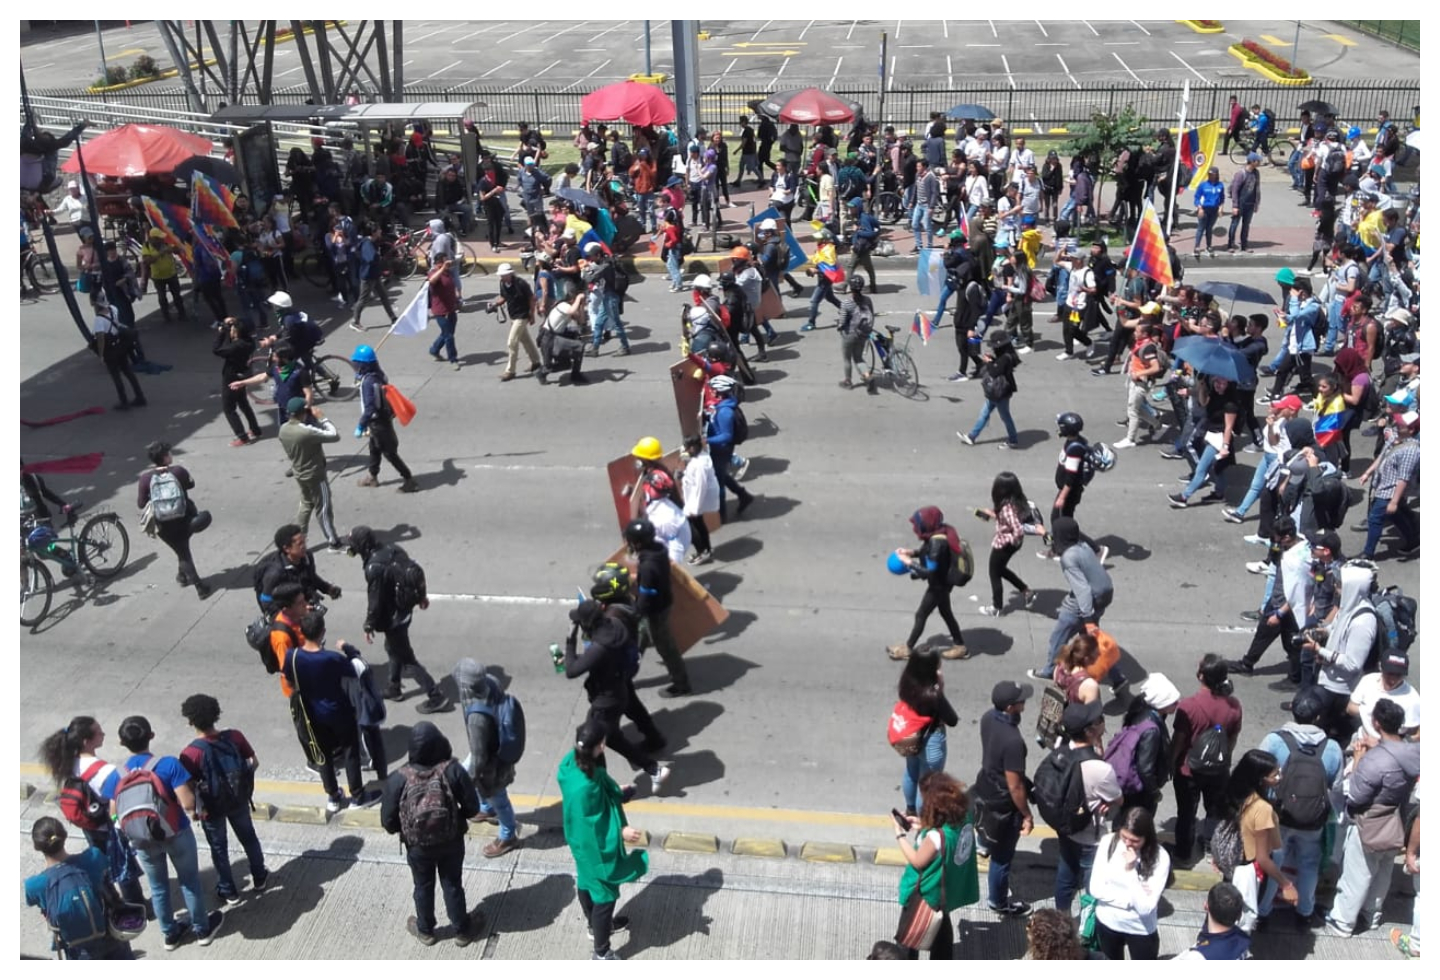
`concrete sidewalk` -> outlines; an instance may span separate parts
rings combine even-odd
[[[573,890],[573,864],[558,827],[533,824],[521,810],[523,849],[491,862],[478,855],[478,840],[468,848],[465,881],[467,901],[485,918],[481,940],[466,949],[455,946],[438,899],[440,944],[423,948],[405,932],[404,921],[413,911],[409,871],[396,839],[378,830],[378,810],[343,813],[326,824],[272,820],[256,823],[271,873],[265,893],[242,892],[245,903],[227,913],[223,931],[208,949],[188,943],[173,953],[164,953],[159,929],[151,925],[134,945],[144,957],[191,959],[586,959],[591,949]],[[614,947],[622,958],[683,960],[706,959],[861,959],[875,940],[894,935],[900,869],[861,848],[853,862],[745,856],[723,846],[713,853],[693,853],[686,838],[663,834],[635,814],[635,822],[649,829],[650,874],[622,890],[620,911],[632,919],[631,931],[617,935]],[[1283,911],[1255,939],[1254,954],[1263,959],[1401,959],[1387,940],[1390,924],[1410,920],[1409,878],[1397,873],[1384,928],[1347,941],[1296,928]],[[974,907],[956,915],[959,958],[1013,960],[1025,952],[1023,924]],[[1173,887],[1161,902],[1161,955],[1171,955],[1189,947],[1203,922],[1204,891]],[[1043,908],[1053,880],[1054,841],[1026,838],[1014,864],[1016,894]],[[40,871],[42,860],[29,846],[28,831],[35,818],[57,812],[38,791],[21,804],[20,874]],[[23,956],[49,956],[49,934],[35,911],[21,907],[20,949]],[[245,861],[235,846],[237,884],[248,885]],[[208,893],[214,883],[207,855],[201,857],[202,881]],[[493,828],[475,828],[472,837],[489,836]]]

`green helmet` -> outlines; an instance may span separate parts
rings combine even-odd
[[[614,562],[607,562],[596,570],[592,578],[591,598],[603,603],[612,603],[628,597],[630,586],[630,576],[627,566]]]

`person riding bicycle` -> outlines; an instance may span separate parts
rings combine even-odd
[[[1251,120],[1248,127],[1255,133],[1255,150],[1260,153],[1263,157],[1268,158],[1269,150],[1269,142],[1274,133],[1275,123],[1274,111],[1257,104],[1251,107]]]
[[[46,504],[47,500],[61,508],[61,513],[69,522],[76,509],[48,487],[38,474],[27,472],[21,459],[21,530],[31,551],[41,558],[50,558],[58,563],[65,577],[74,576],[79,567],[73,554],[59,545],[52,524],[52,514]]]
[[[292,297],[287,292],[279,291],[272,294],[266,301],[274,311],[280,330],[258,342],[262,350],[281,344],[288,345],[295,359],[313,376],[317,376],[314,350],[323,340],[323,333],[318,323],[301,310],[295,309]]]
[[[875,324],[875,313],[872,300],[864,294],[867,283],[864,277],[857,274],[850,277],[847,284],[848,295],[841,308],[838,330],[841,340],[844,379],[838,385],[845,389],[852,389],[852,364],[861,366],[865,357],[865,348]],[[862,366],[861,379],[870,395],[876,393],[875,381],[872,372]]]

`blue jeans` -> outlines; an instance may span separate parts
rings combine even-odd
[[[1274,899],[1278,890],[1278,881],[1273,877],[1267,877],[1258,897],[1257,915],[1261,918],[1268,916],[1272,910]],[[1277,865],[1282,862],[1284,851],[1282,849],[1271,852],[1271,858]]]
[[[1323,828],[1315,830],[1301,830],[1282,827],[1283,855],[1277,862],[1294,883],[1298,893],[1297,911],[1302,917],[1310,915],[1314,910],[1315,893],[1321,868]]]
[[[189,912],[191,924],[199,937],[208,934],[208,912],[205,906],[199,874],[197,846],[192,826],[187,828],[164,844],[148,851],[136,849],[136,856],[147,877],[156,919],[167,936],[172,935],[178,930],[172,918],[172,906],[169,888],[169,862],[173,862],[185,905]]]
[[[1237,227],[1240,232],[1240,248],[1246,251],[1249,247],[1249,235],[1251,222],[1253,217],[1254,209],[1253,205],[1240,207],[1237,213],[1232,213],[1229,226],[1228,239],[1228,246],[1233,249],[1236,243],[1235,239]]]
[[[1341,326],[1341,314],[1344,298],[1337,295],[1330,303],[1327,309],[1327,329],[1324,350],[1333,351]]]
[[[991,839],[989,847],[989,868],[987,876],[988,894],[988,903],[991,908],[1003,908],[1009,901],[1010,866],[1014,856],[1020,834],[1021,815],[1017,812],[1010,817],[996,839]]]
[[[1292,190],[1303,190],[1303,172],[1299,165],[1302,155],[1299,149],[1295,149],[1287,162],[1287,172],[1289,173],[1292,183]]]
[[[643,228],[649,233],[655,233],[655,225],[653,204],[655,195],[651,193],[636,194],[637,205],[639,213],[639,220]]]
[[[514,810],[505,787],[499,787],[490,796],[481,798],[480,811],[487,816],[495,815],[499,821],[499,840],[506,841],[514,839],[519,835]]]
[[[1077,209],[1077,203],[1073,197],[1068,197],[1062,206],[1058,216],[1059,220],[1071,221]]]
[[[432,357],[438,355],[444,349],[450,363],[457,363],[457,351],[455,341],[455,336],[458,314],[449,314],[434,317],[439,329],[439,335],[429,348],[429,352]]]
[[[948,280],[943,283],[936,309],[932,322],[937,328],[939,327],[948,301],[955,292]]]
[[[619,338],[623,349],[628,350],[629,344],[624,324],[620,312],[620,298],[618,293],[612,292],[607,292],[605,299],[608,314],[612,322],[612,328]]]
[[[227,822],[241,845],[247,858],[252,879],[264,877],[267,872],[262,851],[248,806],[243,806],[227,816],[200,821],[207,840],[217,879],[217,893],[223,898],[235,897],[238,893],[234,880],[228,848]]]
[[[1063,318],[1067,311],[1066,298],[1068,294],[1068,286],[1070,275],[1070,270],[1062,266],[1058,266],[1056,290],[1057,301],[1056,310],[1056,315]]]
[[[922,801],[918,786],[923,777],[932,772],[943,770],[947,756],[947,743],[946,730],[943,723],[938,723],[926,738],[921,752],[905,758],[905,767],[902,779],[902,792],[907,808],[919,812]]]
[[[1250,508],[1257,502],[1264,487],[1266,474],[1274,461],[1278,458],[1278,454],[1266,452],[1256,466],[1251,485],[1236,510],[1243,518]]]
[[[678,290],[683,288],[680,250],[678,247],[667,250],[666,262],[667,270],[673,287]]]
[[[1203,207],[1199,211],[1194,242],[1194,251],[1198,252],[1201,247],[1202,238],[1207,249],[1213,249],[1213,234],[1219,213],[1219,207]]]
[[[916,248],[929,248],[933,246],[934,236],[934,231],[931,219],[931,207],[917,203],[914,207],[911,218],[911,229],[914,234]],[[921,244],[921,238],[922,228],[926,239],[924,245]]]
[[[1206,441],[1205,446],[1191,480],[1182,493],[1187,500],[1197,492],[1203,485],[1218,457],[1218,450],[1210,442]],[[1228,468],[1216,471],[1213,477],[1214,483],[1213,492],[1223,497],[1226,489],[1226,476],[1228,472]]]
[[[1393,522],[1401,533],[1402,541],[1402,549],[1408,550],[1419,545],[1420,540],[1418,519],[1405,501],[1400,501],[1393,514],[1385,513],[1391,498],[1383,498],[1375,497],[1370,503],[1367,518],[1367,532],[1365,544],[1361,557],[1372,558],[1377,547],[1387,520]]]
[[[997,411],[1006,429],[1008,443],[1012,446],[1018,445],[1018,435],[1010,411],[1010,397],[1008,396],[998,401],[994,401],[987,398],[981,410],[980,414],[969,435],[973,441],[984,429],[988,423],[992,412]]]
[[[821,301],[828,301],[839,309],[842,305],[835,296],[833,284],[822,274],[817,272],[816,277],[816,283],[810,301],[809,316],[808,323],[814,326],[818,314]]]
[[[1080,890],[1088,888],[1088,880],[1098,848],[1098,843],[1082,844],[1065,835],[1060,835],[1057,839],[1059,854],[1056,870],[1055,887],[1055,908],[1070,915],[1074,894]]]
[[[1042,672],[1046,677],[1052,676],[1061,648],[1084,628],[1085,621],[1073,596],[1067,594],[1063,600],[1057,613],[1057,620],[1049,639],[1047,663]],[[1097,624],[1113,599],[1113,591],[1109,593],[1099,593],[1092,597],[1093,607]],[[1111,674],[1112,681],[1118,671],[1118,666]]]

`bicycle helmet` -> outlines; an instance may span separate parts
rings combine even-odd
[[[58,536],[51,526],[42,524],[35,527],[28,534],[26,538],[27,545],[34,550],[42,550],[55,542]]]
[[[356,347],[351,357],[352,363],[377,363],[377,357],[374,349],[369,345],[362,344]]]
[[[642,437],[632,449],[630,454],[643,460],[656,461],[660,460],[664,455],[661,443],[654,437]]]
[[[622,533],[627,544],[633,548],[637,548],[654,542],[656,533],[652,522],[645,518],[640,518],[629,522]]]
[[[708,291],[712,289],[713,285],[712,281],[708,275],[702,273],[696,276],[692,282],[692,286],[695,290],[704,291]]]
[[[848,282],[848,288],[850,292],[863,292],[867,286],[867,281],[863,275],[856,274],[851,276]]]
[[[1060,435],[1068,437],[1078,436],[1082,431],[1084,424],[1083,418],[1076,412],[1064,412],[1056,416],[1056,424]]]
[[[614,562],[608,562],[598,568],[592,577],[591,598],[603,603],[613,602],[626,598],[630,589],[630,576],[627,566]]]
[[[728,362],[730,351],[729,346],[717,340],[710,343],[705,350],[705,355],[708,360],[715,361]]]
[[[282,310],[288,310],[293,308],[293,300],[288,292],[278,291],[269,296],[267,303]]]
[[[737,261],[749,261],[752,257],[750,250],[744,246],[736,246],[731,251],[731,259]]]
[[[710,379],[708,383],[713,392],[719,395],[724,395],[733,392],[736,387],[736,383],[735,379],[727,375],[719,375]]]
[[[140,937],[146,926],[146,910],[142,904],[120,904],[108,914],[108,931],[111,938],[121,942],[128,942]]]
[[[719,286],[723,289],[734,288],[736,281],[734,274],[730,272],[721,272],[716,280]]]

